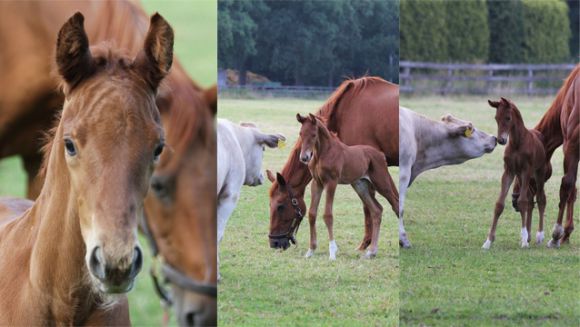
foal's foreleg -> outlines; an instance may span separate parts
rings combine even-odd
[[[545,214],[546,200],[544,185],[543,176],[539,177],[541,178],[536,177],[537,192],[536,196],[539,212],[539,224],[538,231],[536,235],[536,243],[541,244],[544,239],[544,234],[543,227]]]
[[[328,230],[329,240],[329,260],[336,260],[336,255],[338,248],[334,239],[333,230],[333,217],[332,210],[333,202],[337,185],[337,181],[329,181],[326,185],[326,197],[324,219],[325,223]]]
[[[484,249],[489,249],[492,243],[495,239],[495,234],[498,220],[500,216],[503,211],[505,204],[505,199],[507,195],[512,182],[513,182],[513,177],[506,171],[503,172],[501,183],[501,189],[500,194],[496,202],[492,224],[486,240],[482,247]]]
[[[323,189],[323,187],[317,180],[313,180],[311,184],[311,201],[309,210],[308,215],[310,231],[310,244],[309,249],[305,255],[306,259],[307,258],[311,257],[317,247],[316,224],[317,213]]]

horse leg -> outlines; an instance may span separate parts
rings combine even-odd
[[[336,260],[336,255],[338,248],[334,239],[333,230],[333,218],[332,209],[334,197],[337,185],[337,181],[329,181],[326,186],[326,199],[325,206],[324,221],[326,226],[328,230],[329,240],[329,260]]]
[[[224,235],[225,229],[228,221],[231,215],[237,204],[239,197],[239,193],[232,190],[224,190],[218,197],[217,211],[217,215],[218,221],[217,220],[218,253],[217,259],[218,275],[218,280],[221,280],[221,275],[219,271],[219,245]]]
[[[371,194],[369,206],[372,210],[371,214],[373,226],[372,227],[372,239],[370,249],[365,253],[365,258],[369,259],[375,257],[378,252],[378,246],[380,230],[380,226],[382,218],[382,213],[383,209],[379,202],[375,198],[374,194]]]
[[[577,191],[576,184],[578,167],[580,156],[580,144],[578,144],[580,136],[579,134],[576,138],[575,142],[567,142],[565,149],[569,148],[568,155],[569,160],[565,160],[565,175],[568,176],[567,182],[569,183],[568,187],[569,191],[566,204],[567,208],[566,216],[567,216],[562,242],[568,242],[570,236],[574,229],[574,203],[576,199]]]
[[[544,175],[540,176],[536,176],[537,193],[536,196],[539,212],[539,226],[538,231],[536,235],[536,243],[541,244],[544,239],[544,234],[543,227],[545,215],[546,199],[544,187],[545,185],[543,179]]]
[[[564,175],[561,182],[560,193],[559,210],[556,224],[555,224],[552,235],[552,239],[548,243],[547,247],[559,247],[564,237],[567,241],[573,230],[573,206],[576,196],[576,187],[575,185],[577,177],[578,161],[578,154],[574,155],[576,150],[570,148],[570,142],[566,142],[564,149]],[[562,227],[562,223],[566,206],[568,210],[567,215],[567,223],[566,227],[567,231]]]
[[[308,214],[310,233],[310,245],[305,257],[308,258],[312,256],[317,247],[316,222],[318,208],[320,201],[323,187],[317,180],[313,180],[311,184],[311,202]]]
[[[406,196],[406,193],[408,189],[411,175],[410,167],[400,167],[399,176],[399,231],[399,245],[404,248],[410,248],[411,244],[407,237],[404,225],[403,216],[404,218],[404,204]]]
[[[365,229],[364,236],[362,241],[356,250],[361,251],[365,250],[371,243],[372,223],[370,211],[366,203],[363,200],[363,207],[365,219]],[[370,189],[368,181],[365,179],[360,179],[355,182],[351,185],[361,200],[370,192],[374,192],[375,191]]]
[[[505,204],[505,200],[514,177],[506,171],[503,172],[501,183],[501,189],[500,194],[496,202],[492,223],[487,239],[484,243],[482,247],[484,249],[490,249],[491,245],[495,240],[495,234],[498,220],[500,216],[503,211]]]
[[[520,175],[521,189],[520,196],[518,200],[518,206],[520,210],[521,218],[522,221],[521,226],[521,247],[525,248],[529,247],[529,234],[528,225],[530,209],[529,192],[523,190],[528,190],[529,186],[530,178],[530,173],[524,172]]]

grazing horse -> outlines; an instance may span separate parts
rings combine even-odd
[[[388,172],[386,160],[383,153],[368,145],[358,145],[348,146],[341,142],[336,135],[330,133],[324,123],[311,114],[307,118],[297,113],[296,118],[301,125],[300,134],[301,143],[300,162],[307,164],[313,180],[311,184],[311,204],[309,209],[310,231],[310,247],[306,254],[307,258],[312,256],[317,246],[315,223],[322,192],[326,190],[327,196],[325,206],[324,219],[329,235],[329,260],[335,260],[338,248],[333,236],[333,215],[332,210],[335,191],[338,184],[354,184],[362,179],[370,180],[372,187],[388,200],[396,213],[398,206],[398,196],[395,185]],[[374,196],[374,192],[370,192],[370,196],[360,198],[369,210],[372,222],[371,231],[371,244],[364,257],[369,258],[375,257],[378,251],[378,242],[383,208]]]
[[[242,185],[257,186],[263,184],[263,176],[261,171],[263,155],[266,145],[270,148],[277,148],[280,141],[285,141],[285,137],[281,134],[264,134],[253,124],[248,123],[236,124],[224,119],[218,119],[217,130],[218,161],[217,176],[217,195],[218,201],[217,215],[218,233],[218,245],[223,237],[227,222],[237,204]]]
[[[534,129],[526,129],[520,112],[514,103],[502,97],[500,101],[494,101],[488,100],[489,105],[496,109],[495,119],[498,126],[498,144],[505,145],[509,141],[504,154],[504,170],[501,181],[501,191],[495,206],[492,224],[487,239],[481,248],[489,249],[494,241],[498,219],[503,211],[506,197],[513,180],[517,176],[523,188],[527,190],[533,177],[537,188],[537,199],[540,217],[539,230],[535,239],[538,244],[543,241],[543,224],[546,201],[544,186],[547,167],[546,162],[546,154],[542,142],[542,135]],[[521,248],[529,247],[533,205],[533,199],[530,192],[521,192],[518,201],[522,221],[521,238]]]
[[[146,219],[142,223],[154,255],[162,264],[156,266],[166,274],[158,280],[168,279],[172,292],[160,292],[167,305],[172,301],[180,325],[215,325],[217,320],[217,264],[216,195],[216,147],[214,119],[216,100],[216,89],[204,90],[189,77],[178,59],[174,58],[172,69],[159,88],[156,99],[165,131],[165,140],[168,151],[163,151],[156,166],[145,203]],[[43,178],[35,178],[43,158],[40,153],[42,134],[50,128],[65,98],[57,86],[59,81],[52,73],[52,61],[57,32],[64,21],[76,11],[81,11],[86,15],[85,28],[89,38],[93,43],[108,42],[131,56],[136,55],[141,49],[147,33],[148,16],[136,3],[127,1],[0,1],[0,68],[0,158],[19,154],[29,177],[28,198],[37,198]]]
[[[137,238],[137,224],[143,213],[143,202],[149,186],[149,180],[164,145],[164,134],[155,100],[155,94],[159,84],[172,65],[173,31],[167,22],[158,14],[152,16],[149,30],[142,50],[133,60],[119,54],[112,48],[104,46],[90,47],[84,28],[82,14],[76,13],[63,26],[58,34],[56,53],[58,72],[63,80],[65,100],[59,123],[50,142],[46,146],[43,172],[45,183],[35,204],[3,200],[0,233],[0,311],[0,325],[130,325],[127,298],[122,294],[130,291],[144,259]]]
[[[424,171],[446,165],[453,165],[462,163],[468,160],[480,157],[486,153],[492,152],[496,145],[496,138],[474,127],[472,123],[456,118],[449,114],[442,117],[440,121],[435,121],[418,114],[411,110],[401,107],[399,112],[400,130],[400,169],[399,174],[400,210],[400,221],[402,225],[404,213],[404,203],[408,189],[416,178]],[[411,246],[405,237],[403,247]],[[404,233],[404,226],[399,227]]]
[[[334,132],[342,142],[348,145],[364,144],[379,149],[386,157],[388,165],[397,166],[399,161],[398,86],[376,77],[364,77],[344,81],[323,105],[316,114],[324,120],[329,131]],[[267,177],[272,183],[270,190],[270,222],[269,235],[277,238],[270,237],[270,247],[287,249],[290,242],[295,242],[294,235],[296,230],[291,227],[297,220],[302,218],[306,208],[304,197],[305,188],[312,178],[307,166],[300,162],[300,139],[295,144],[286,163],[281,172],[275,175],[267,170]],[[365,250],[371,243],[371,230],[372,224],[369,207],[364,206],[365,223],[364,238],[357,249]],[[370,182],[361,179],[353,187],[360,197],[368,197],[371,190]],[[399,238],[405,237],[404,233],[399,232]],[[398,215],[398,207],[394,212]]]
[[[574,203],[576,199],[576,185],[578,170],[578,164],[580,157],[580,65],[577,65],[564,82],[550,107],[539,122],[534,128],[542,134],[546,156],[547,165],[549,169],[546,174],[546,181],[551,175],[550,160],[554,152],[560,145],[564,144],[564,175],[561,182],[558,217],[552,233],[552,239],[548,242],[547,247],[559,247],[562,242],[568,242],[571,234],[574,229]],[[516,179],[512,196],[513,207],[518,211],[517,200],[520,194],[520,181]],[[566,227],[562,228],[562,222],[566,210]],[[528,191],[535,195],[535,184]]]

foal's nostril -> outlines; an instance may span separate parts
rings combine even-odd
[[[105,278],[105,268],[103,262],[102,263],[101,250],[99,246],[95,247],[91,253],[89,264],[89,268],[94,276],[101,280]]]
[[[135,252],[133,257],[133,261],[131,271],[131,277],[132,277],[136,276],[141,269],[143,262],[143,257],[141,249],[139,247],[135,247]]]

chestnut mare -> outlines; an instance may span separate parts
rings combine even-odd
[[[311,203],[309,211],[309,220],[313,221],[310,232],[310,248],[306,254],[307,258],[312,256],[317,245],[316,234],[314,223],[323,190],[325,190],[327,195],[325,205],[324,219],[329,235],[329,260],[335,260],[338,248],[333,236],[333,215],[332,210],[335,192],[338,184],[351,184],[355,188],[355,183],[362,179],[370,180],[373,189],[367,197],[360,197],[364,204],[369,210],[372,223],[371,230],[371,244],[365,255],[365,259],[375,257],[378,251],[378,242],[383,208],[374,196],[374,189],[388,200],[394,212],[399,208],[398,197],[395,185],[388,172],[386,160],[383,153],[368,145],[360,145],[348,146],[341,142],[336,135],[329,132],[324,123],[311,114],[305,118],[297,113],[296,118],[301,125],[300,134],[301,143],[300,162],[307,164],[313,180],[311,184]]]
[[[329,131],[334,132],[342,142],[348,145],[365,144],[381,150],[386,157],[388,165],[398,166],[399,158],[399,129],[398,86],[376,77],[364,77],[344,81],[323,105],[316,114],[324,120]],[[299,162],[300,146],[301,140],[297,140],[281,173],[275,175],[267,170],[268,179],[273,183],[270,189],[270,226],[269,230],[270,246],[276,248],[286,249],[290,246],[290,242],[295,243],[296,221],[302,219],[306,206],[304,200],[305,188],[312,178],[307,166]],[[366,249],[371,243],[372,220],[370,216],[370,209],[364,206],[365,222],[365,230],[364,237],[358,248],[362,250]],[[371,187],[369,181],[361,180],[353,187],[359,196],[365,198],[369,196]],[[314,221],[311,221],[311,229],[315,228]],[[398,215],[398,208],[393,211]]]
[[[548,164],[555,150],[563,143],[564,161],[564,175],[561,182],[558,218],[553,230],[552,239],[548,242],[547,247],[559,247],[562,242],[568,242],[571,234],[574,229],[574,206],[577,192],[576,185],[578,170],[578,164],[580,157],[580,65],[577,65],[564,82],[551,106],[534,129],[538,130],[544,136],[544,146],[547,155],[546,159]],[[514,209],[518,210],[516,199],[520,193],[520,181],[516,180],[512,196]],[[566,210],[566,227],[562,228],[562,222]],[[551,169],[547,173],[546,180],[551,176]],[[535,186],[528,190],[535,194]]]
[[[504,145],[509,142],[504,153],[504,171],[501,181],[501,191],[495,206],[494,215],[491,228],[486,241],[483,245],[483,249],[489,249],[494,241],[497,224],[499,217],[503,211],[507,194],[516,175],[522,187],[527,190],[533,177],[537,190],[536,198],[539,210],[539,230],[536,237],[536,241],[539,245],[543,240],[543,224],[546,202],[546,197],[544,191],[545,176],[548,168],[546,164],[546,155],[542,141],[542,135],[534,129],[526,129],[520,112],[514,103],[502,97],[500,101],[494,101],[488,100],[489,105],[496,109],[495,119],[498,126],[497,140],[499,144]],[[533,197],[530,192],[521,192],[518,201],[522,221],[521,238],[521,248],[529,247],[533,206]]]
[[[152,187],[145,201],[146,220],[144,225],[154,254],[158,253],[163,264],[158,266],[171,283],[173,299],[169,299],[163,287],[158,288],[166,303],[173,302],[180,324],[212,325],[217,321],[216,283],[217,279],[216,245],[217,240],[215,182],[216,153],[214,119],[216,100],[215,88],[205,91],[193,82],[175,57],[171,71],[160,87],[156,99],[166,133],[167,151],[163,152],[152,176]],[[59,26],[76,11],[82,11],[86,17],[85,27],[91,42],[109,42],[133,56],[141,49],[147,31],[147,15],[136,4],[126,1],[22,2],[0,2],[0,64],[2,71],[0,78],[0,156],[21,155],[30,180],[28,192],[30,199],[37,196],[42,179],[34,179],[42,158],[38,151],[42,133],[50,128],[56,114],[62,105],[63,97],[57,88],[57,80],[51,75],[53,46]],[[157,280],[166,279],[159,275]]]
[[[44,173],[45,182],[37,201],[24,206],[22,201],[5,199],[0,234],[0,293],[0,325],[130,325],[127,299],[124,295],[110,296],[129,292],[143,260],[137,237],[137,224],[143,213],[143,202],[149,186],[149,180],[164,144],[164,135],[155,101],[157,87],[172,65],[173,30],[159,14],[153,16],[143,49],[134,60],[119,54],[108,46],[89,47],[82,14],[76,13],[63,26],[58,34],[56,60],[59,74],[63,80],[65,99],[62,114],[51,141],[45,147]]]

